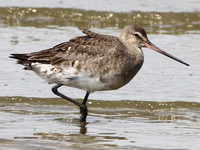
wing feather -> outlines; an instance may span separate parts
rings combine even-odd
[[[11,54],[10,58],[13,58],[18,59],[18,63],[25,65],[29,63],[36,62],[45,63],[49,63],[53,65],[58,64],[64,61],[75,61],[75,60],[79,61],[83,61],[85,60],[103,56],[107,54],[109,49],[111,49],[116,45],[111,43],[120,43],[115,41],[119,40],[117,37],[99,34],[91,31],[85,28],[78,28],[87,36],[82,36],[76,37],[66,42],[61,43],[57,45],[52,48],[31,53],[25,54]]]

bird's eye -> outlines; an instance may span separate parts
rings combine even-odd
[[[133,34],[134,36],[138,38],[139,36],[139,34],[135,33],[137,34]]]

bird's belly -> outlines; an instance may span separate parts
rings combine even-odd
[[[31,66],[33,71],[39,76],[46,81],[51,84],[61,84],[72,87],[81,89],[92,92],[97,91],[107,90],[111,90],[109,83],[105,82],[102,82],[102,79],[99,77],[93,76],[85,71],[80,71],[78,72],[75,68],[71,67],[64,68],[60,67],[53,66],[49,64],[34,63],[33,62]]]

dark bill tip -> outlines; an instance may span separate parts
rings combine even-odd
[[[174,56],[170,54],[163,50],[162,50],[158,47],[149,41],[146,43],[145,42],[145,47],[152,49],[166,56],[179,62],[187,66],[191,66],[189,64]]]

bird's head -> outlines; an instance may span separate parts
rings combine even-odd
[[[124,28],[120,36],[121,39],[126,43],[127,43],[126,46],[129,45],[134,45],[141,49],[142,47],[149,48],[160,53],[185,65],[189,66],[189,64],[170,54],[163,50],[162,50],[151,42],[149,40],[147,36],[147,34],[145,30],[141,27],[137,25],[129,25]]]

